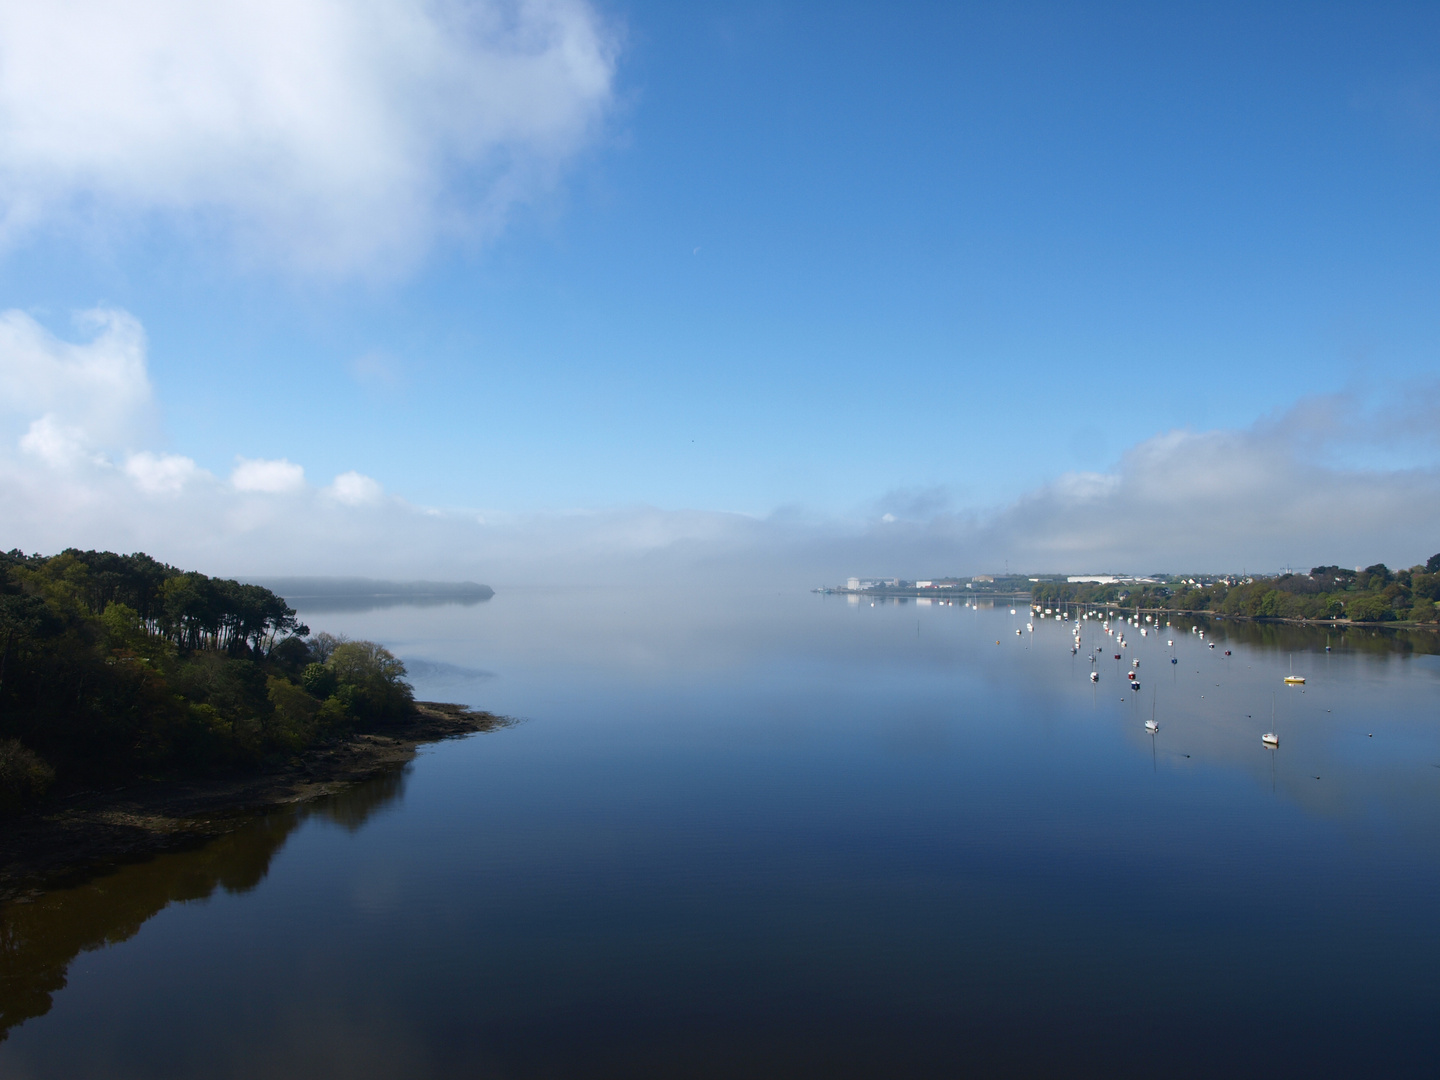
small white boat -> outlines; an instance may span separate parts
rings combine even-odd
[[[1145,727],[1147,731],[1152,734],[1158,731],[1158,722],[1153,718],[1145,721]]]
[[[1099,677],[1097,672],[1093,671],[1090,674],[1090,680],[1093,682],[1098,682]]]
[[[1272,694],[1272,720],[1271,725],[1272,731],[1268,733],[1262,734],[1262,744],[1271,748],[1278,748],[1278,734],[1274,732],[1275,726],[1275,700],[1273,692]]]

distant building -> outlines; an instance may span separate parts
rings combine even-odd
[[[846,586],[848,590],[857,591],[861,588],[861,580],[857,577],[848,577]]]
[[[1067,583],[1121,584],[1150,584],[1157,583],[1157,579],[1153,578],[1116,575],[1078,575],[1067,577]]]
[[[976,575],[971,578],[972,582],[993,583],[995,579],[993,575]]]
[[[920,589],[935,588],[933,581],[929,580],[917,580],[915,583],[915,588]]]

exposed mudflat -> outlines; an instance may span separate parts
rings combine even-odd
[[[46,888],[77,883],[114,866],[177,847],[192,846],[235,829],[257,811],[321,797],[412,760],[419,745],[505,726],[513,721],[457,705],[421,701],[411,716],[368,733],[352,735],[312,748],[273,767],[226,777],[140,782],[125,787],[77,792],[0,823],[0,903],[26,897]]]

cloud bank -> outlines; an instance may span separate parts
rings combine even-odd
[[[550,186],[564,163],[591,140],[611,104],[618,39],[587,0],[183,0],[0,0],[0,237],[12,238],[42,223],[135,220],[157,213],[177,214],[199,228],[224,230],[249,251],[306,271],[345,274],[408,263],[443,233],[483,235],[499,226],[512,208]]]
[[[416,507],[354,470],[316,487],[296,461],[238,458],[228,477],[215,476],[184,456],[151,447],[154,405],[141,326],[125,312],[100,310],[80,317],[91,337],[78,343],[58,339],[21,312],[0,313],[0,545],[47,553],[73,546],[145,551],[179,565],[225,574],[362,574],[382,577],[467,578],[491,583],[718,582],[791,586],[835,583],[852,573],[921,576],[1011,569],[1047,572],[1270,569],[1319,563],[1410,565],[1440,550],[1440,472],[1433,463],[1409,468],[1347,466],[1399,432],[1427,455],[1434,443],[1419,435],[1440,401],[1435,386],[1410,388],[1405,409],[1370,409],[1353,397],[1310,398],[1244,429],[1163,432],[1134,446],[1106,473],[1069,473],[992,511],[946,515],[932,492],[883,502],[886,510],[839,518],[787,511],[761,517],[705,511],[626,507],[597,512],[512,515]]]

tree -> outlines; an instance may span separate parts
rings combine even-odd
[[[42,599],[24,594],[16,595],[0,595],[0,692],[3,692],[5,675],[12,651],[18,640],[48,629],[54,630],[57,622]]]
[[[1347,605],[1347,613],[1350,619],[1357,621],[1380,621],[1393,616],[1392,610],[1383,598],[1377,595],[1371,594],[1357,597]]]
[[[413,704],[413,689],[403,678],[406,672],[404,664],[384,647],[369,641],[351,641],[336,645],[326,665],[334,674],[339,686],[335,695],[347,700],[347,712],[359,719],[368,721],[400,716]]]
[[[414,707],[403,663],[379,645],[310,633],[283,598],[262,587],[177,569],[144,555],[70,549],[52,557],[0,551],[0,774],[0,812],[36,795],[48,782],[50,765],[69,781],[104,781],[130,773],[251,765],[277,750],[296,750],[325,735],[327,727],[402,718]]]
[[[1425,565],[1426,572],[1431,574],[1440,573],[1440,552],[1431,556],[1427,561]]]

